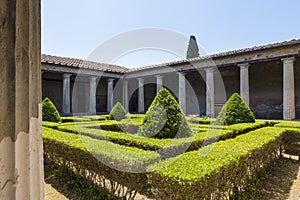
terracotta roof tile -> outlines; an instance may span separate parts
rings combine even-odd
[[[229,56],[246,53],[258,51],[287,46],[293,45],[300,44],[300,39],[292,39],[294,40],[280,42],[271,44],[264,45],[241,49],[224,52],[214,54],[205,56],[195,57],[197,58],[186,59],[157,64],[146,66],[139,67],[131,69],[111,64],[98,63],[96,62],[79,59],[63,57],[48,55],[42,54],[42,63],[47,64],[61,65],[66,66],[78,68],[94,69],[99,70],[106,72],[123,73],[132,72],[154,68],[170,66],[196,62],[198,61],[217,58],[222,57]]]
[[[292,39],[294,40],[280,42],[271,44],[264,45],[241,49],[223,52],[210,55],[202,56],[194,58],[174,61],[163,63],[145,66],[134,68],[129,70],[128,72],[133,72],[143,70],[150,69],[158,67],[163,67],[176,65],[190,63],[208,59],[212,59],[222,57],[229,56],[246,53],[264,50],[281,47],[293,45],[298,44],[300,44],[300,39]]]
[[[44,64],[50,64],[66,66],[77,68],[92,69],[94,69],[106,72],[125,73],[129,70],[127,68],[116,65],[110,64],[98,63],[96,62],[79,59],[65,57],[55,56],[50,55],[42,54],[41,58],[41,62]]]

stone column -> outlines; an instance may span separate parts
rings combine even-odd
[[[18,200],[43,199],[44,195],[43,191],[44,187],[43,174],[43,150],[41,128],[41,122],[42,118],[41,109],[41,92],[40,27],[40,0],[20,0],[16,1],[6,0],[0,0],[0,6],[1,10],[0,15],[0,45],[0,67],[1,71],[0,76],[0,97],[1,101],[0,108],[0,189],[0,199]]]
[[[144,84],[144,79],[142,78],[137,78],[138,82],[138,112],[140,113],[144,113],[144,86],[143,88]]]
[[[212,68],[207,68],[206,70],[205,68],[206,74],[206,115],[209,117],[215,117],[215,113],[214,90],[214,69]]]
[[[128,98],[128,82],[129,81],[125,80],[123,82],[123,105],[126,111],[129,111]]]
[[[186,113],[186,89],[185,78],[185,74],[183,73],[178,72],[177,75],[178,73],[178,98],[179,104],[184,113]]]
[[[238,65],[240,68],[240,95],[241,97],[248,106],[250,105],[249,102],[249,66],[251,66],[247,63]]]
[[[157,75],[156,78],[156,86],[157,90],[156,95],[162,87],[163,83],[163,76],[161,75]]]
[[[108,87],[107,102],[107,111],[110,112],[113,106],[113,83],[114,79],[108,79]]]
[[[70,112],[70,80],[71,74],[63,74],[63,110],[62,108],[63,113],[65,113],[69,114]]]
[[[96,114],[96,98],[97,82],[97,77],[90,77],[90,85],[89,102],[89,112],[92,114]]]
[[[295,96],[294,77],[294,64],[295,58],[291,57],[293,58],[288,58],[282,59],[283,65],[283,119],[286,120],[291,120],[295,119]]]

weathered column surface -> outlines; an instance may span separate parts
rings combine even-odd
[[[240,95],[241,97],[248,106],[249,106],[250,101],[249,100],[249,66],[251,66],[247,63],[243,64],[239,64],[238,66],[240,67]]]
[[[157,90],[156,95],[162,87],[163,83],[163,76],[161,75],[157,75],[156,78],[156,88]]]
[[[144,113],[144,79],[142,78],[137,78],[138,82],[138,112],[140,113]]]
[[[66,114],[70,113],[70,80],[71,74],[63,74],[63,113],[68,113]]]
[[[107,111],[110,112],[113,106],[113,83],[114,79],[108,79],[108,87],[107,102]]]
[[[286,120],[291,120],[295,119],[295,96],[294,77],[294,64],[295,58],[291,57],[293,58],[288,58],[282,59],[283,65],[283,119]]]
[[[177,75],[178,73],[178,101],[180,106],[184,113],[186,113],[186,89],[185,78],[185,74],[183,73],[178,72]]]
[[[123,105],[126,111],[129,111],[128,98],[128,82],[127,80],[123,80]]]
[[[0,144],[0,200],[28,200],[35,199],[39,200],[44,198],[43,187],[44,189],[43,172],[43,151],[41,129],[41,92],[40,27],[40,0],[0,0],[0,70],[1,68],[0,78],[1,82],[0,87]]]
[[[89,112],[93,114],[96,114],[96,98],[97,82],[97,77],[90,77],[90,85],[89,102]]]
[[[214,69],[212,68],[207,68],[206,70],[205,68],[206,74],[206,115],[209,117],[215,117],[215,113],[214,90]]]

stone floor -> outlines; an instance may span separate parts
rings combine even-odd
[[[69,198],[67,198],[62,194],[60,193],[54,188],[49,184],[45,183],[44,189],[45,191],[45,200],[66,200]]]

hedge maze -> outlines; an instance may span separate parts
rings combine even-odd
[[[188,137],[161,138],[145,137],[137,132],[143,123],[143,115],[131,115],[131,119],[109,120],[109,115],[100,115],[98,116],[62,117],[60,122],[43,122],[43,134],[45,157],[60,166],[67,167],[79,177],[83,177],[92,181],[116,198],[134,199],[137,194],[151,194],[154,199],[229,199],[246,190],[249,182],[257,178],[257,174],[281,156],[282,152],[288,150],[290,145],[297,145],[300,140],[300,123],[296,122],[256,120],[252,123],[242,123],[230,125],[217,125],[213,119],[192,117],[185,118],[192,134]],[[298,151],[293,151],[296,155]]]

